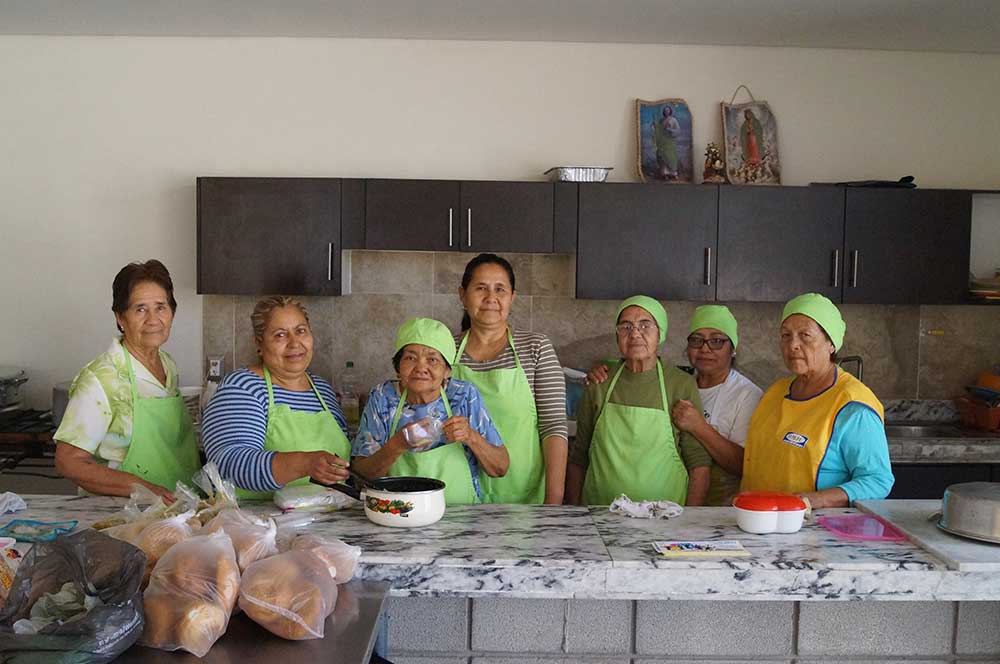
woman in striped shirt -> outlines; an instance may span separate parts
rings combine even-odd
[[[479,476],[484,502],[561,504],[563,499],[567,454],[567,430],[565,418],[565,382],[558,359],[550,341],[544,334],[513,330],[508,323],[511,304],[515,298],[515,274],[509,262],[496,254],[479,254],[466,265],[459,294],[465,312],[461,333],[454,338],[459,346],[452,370],[453,377],[475,384],[509,453],[510,465],[504,477]]]
[[[273,491],[289,484],[306,484],[311,479],[328,484],[346,479],[350,449],[344,417],[329,382],[307,372],[313,353],[314,342],[305,307],[295,299],[275,296],[258,301],[251,318],[260,363],[232,373],[226,377],[208,405],[203,417],[202,434],[208,459],[216,463],[223,477],[234,480],[242,498],[270,498]]]

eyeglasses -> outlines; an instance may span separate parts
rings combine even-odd
[[[654,321],[648,320],[642,320],[635,324],[629,321],[619,323],[615,325],[618,334],[625,336],[630,335],[636,328],[641,332],[639,333],[645,334],[653,330],[658,330],[658,326]]]
[[[730,339],[723,337],[704,338],[699,336],[690,336],[687,340],[688,347],[694,349],[701,349],[706,343],[711,350],[721,350]]]

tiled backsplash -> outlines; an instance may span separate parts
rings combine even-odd
[[[352,251],[350,256],[352,295],[302,298],[309,311],[316,343],[312,370],[335,381],[347,360],[353,361],[364,386],[370,386],[393,375],[391,359],[395,330],[407,317],[427,316],[439,319],[457,332],[462,313],[457,294],[464,266],[475,254],[451,252],[396,252]],[[882,399],[947,399],[961,394],[963,387],[1000,360],[1000,306],[929,306],[841,305],[848,329],[841,355],[861,355],[864,360],[864,381]],[[618,301],[575,299],[575,258],[563,255],[508,254],[517,279],[512,316],[513,326],[543,332],[549,336],[563,365],[587,368],[600,358],[617,355],[612,324]],[[777,329],[782,303],[731,303],[730,307],[740,324],[737,367],[764,387],[786,373],[778,347]],[[205,355],[225,355],[227,369],[244,366],[255,358],[249,317],[257,298],[210,295],[203,298],[203,343]],[[665,301],[670,320],[664,356],[676,364],[687,364],[684,345],[689,317],[699,302]]]

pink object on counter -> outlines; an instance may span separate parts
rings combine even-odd
[[[846,539],[872,541],[907,541],[906,535],[895,527],[878,516],[867,514],[847,514],[832,516],[819,516],[816,521],[835,535]]]

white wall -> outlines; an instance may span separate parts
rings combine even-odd
[[[1000,56],[886,52],[721,47],[295,39],[231,39],[0,37],[0,312],[0,363],[24,366],[33,377],[26,390],[33,405],[47,408],[51,383],[71,378],[79,367],[105,348],[115,331],[110,310],[110,281],[127,261],[159,256],[173,272],[180,307],[169,346],[187,383],[198,382],[201,369],[201,302],[195,291],[195,177],[201,175],[357,176],[536,179],[549,166],[564,164],[614,165],[614,180],[635,180],[633,100],[686,97],[694,115],[696,156],[708,140],[720,141],[719,104],[742,82],[771,104],[778,118],[784,183],[913,176],[924,186],[998,188],[995,145],[1000,132]]]

